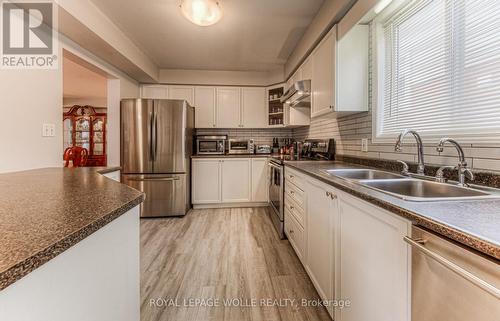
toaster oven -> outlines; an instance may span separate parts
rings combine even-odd
[[[252,140],[232,139],[228,139],[228,154],[254,154],[254,141]]]

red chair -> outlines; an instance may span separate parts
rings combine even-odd
[[[65,167],[69,167],[70,159],[72,162],[72,167],[81,167],[85,166],[88,158],[88,153],[87,149],[80,147],[68,147],[64,152]]]

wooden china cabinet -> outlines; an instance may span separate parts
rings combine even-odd
[[[75,105],[67,112],[63,114],[64,146],[64,150],[69,147],[76,146],[86,148],[89,154],[88,159],[85,166],[107,166],[106,143],[106,129],[107,113],[97,113],[94,107],[90,106],[81,106]]]

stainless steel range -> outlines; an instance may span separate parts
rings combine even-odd
[[[335,143],[334,139],[318,140],[320,139],[311,139],[304,142],[301,154],[294,157],[288,155],[276,156],[271,156],[268,163],[269,173],[269,211],[270,217],[281,239],[285,239],[284,228],[284,188],[285,184],[284,177],[284,165],[286,161],[309,161],[330,160],[334,160],[335,156]]]

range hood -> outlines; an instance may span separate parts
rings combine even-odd
[[[301,107],[305,107],[310,108],[311,81],[312,80],[301,80],[293,84],[283,95],[280,99],[281,103],[286,103],[295,108]]]

